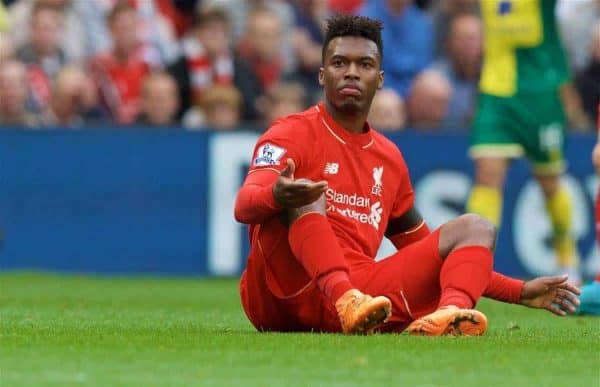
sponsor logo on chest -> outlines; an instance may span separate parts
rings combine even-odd
[[[353,219],[359,223],[372,225],[378,231],[381,220],[383,211],[383,207],[381,201],[373,201],[371,195],[382,197],[383,183],[383,166],[373,168],[372,172],[373,184],[370,188],[370,196],[364,195],[354,192],[349,193],[330,188],[325,192],[327,203],[327,211],[336,213],[342,216]],[[324,174],[337,174],[340,168],[339,163],[326,163]],[[360,187],[354,187],[358,191]]]
[[[363,207],[365,208],[370,206],[370,198],[363,196],[358,195],[357,193],[349,194],[342,193],[330,188],[325,192],[327,200],[333,203],[338,204],[348,205],[358,207]]]

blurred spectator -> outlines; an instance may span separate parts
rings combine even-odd
[[[242,106],[242,118],[246,121],[256,121],[259,117],[259,113],[257,109],[256,102],[262,94],[263,90],[259,79],[251,70],[250,64],[236,55],[234,57],[234,83],[236,88],[241,92],[243,101]]]
[[[200,12],[195,19],[191,30],[183,42],[183,54],[174,64],[169,67],[169,72],[175,77],[178,86],[181,103],[180,115],[201,98],[204,91],[215,85],[231,85],[234,81],[234,69],[231,32],[227,16],[224,11],[215,8]]]
[[[36,3],[32,10],[31,15],[28,38],[23,45],[19,46],[16,54],[19,60],[26,64],[39,65],[48,76],[53,77],[67,61],[64,52],[59,44],[59,39],[62,32],[61,24],[62,15],[61,11],[56,7],[40,1]]]
[[[83,3],[87,12],[92,15],[97,19],[103,21],[117,7],[122,3],[126,2],[135,10],[136,18],[135,33],[137,37],[139,54],[146,62],[153,67],[161,68],[171,63],[176,60],[179,54],[179,46],[176,35],[175,27],[169,18],[161,14],[161,8],[157,7],[156,0],[97,0],[93,1],[81,0],[72,0],[78,3]],[[107,30],[106,23],[100,23],[100,29],[94,33],[104,42],[109,42],[110,28]],[[106,44],[103,44],[103,51],[108,49]]]
[[[178,39],[183,37],[192,24],[195,11],[201,0],[155,0],[155,5],[156,7],[164,18],[168,19],[174,30],[175,35]]]
[[[322,46],[324,38],[324,23],[328,13],[326,0],[294,0],[295,25],[292,42],[298,61],[296,78],[306,87],[311,102],[315,102],[320,97],[321,91],[317,81],[319,69],[322,63]]]
[[[53,5],[42,1],[37,1],[31,11],[31,16],[28,40],[16,50],[16,59],[27,65],[28,81],[31,86],[31,93],[36,107],[41,111],[48,105],[51,93],[51,85],[56,75],[67,62],[65,54],[59,44],[59,40],[62,33],[61,22],[62,14],[60,9]]]
[[[179,55],[179,46],[177,41],[175,28],[169,19],[163,16],[157,8],[154,1],[140,0],[132,1],[137,12],[137,21],[136,30],[141,46],[141,50],[145,61],[155,67],[163,67],[174,62]]]
[[[283,59],[282,66],[285,72],[288,73],[295,71],[296,65],[295,57],[292,44],[292,28],[294,24],[294,13],[290,1],[296,0],[247,0],[243,1],[237,0],[201,0],[203,8],[219,7],[225,9],[230,17],[234,41],[237,42],[244,39],[248,29],[248,21],[253,9],[258,8],[265,8],[276,14],[281,26],[281,33],[279,50]]]
[[[11,26],[11,36],[16,46],[24,44],[27,39],[27,27],[32,17],[32,10],[38,4],[53,7],[60,12],[60,18],[62,34],[58,37],[60,46],[64,52],[69,62],[74,61],[82,61],[86,58],[108,48],[108,39],[103,14],[96,12],[97,1],[66,0],[20,0],[9,7]]]
[[[175,119],[177,111],[179,107],[179,98],[176,81],[170,74],[163,72],[150,73],[144,80],[142,88],[141,110],[137,122],[139,124],[153,126],[172,126],[177,124]]]
[[[282,82],[271,88],[260,100],[260,111],[261,111],[265,128],[281,117],[300,112],[306,109],[306,92],[300,83]]]
[[[452,86],[452,92],[447,113],[444,118],[442,125],[448,127],[468,128],[473,116],[477,98],[477,88],[482,62],[482,49],[483,41],[481,20],[478,16],[471,14],[462,14],[454,18],[450,24],[449,34],[446,41],[446,48],[447,56],[438,60],[432,65],[432,69],[440,72],[449,80]]]
[[[563,41],[571,67],[576,72],[581,71],[589,62],[590,55],[589,46],[591,42],[590,28],[596,21],[600,20],[600,0],[561,0],[557,10],[557,15]]]
[[[184,117],[184,127],[191,129],[195,129],[202,128],[218,130],[233,130],[237,128],[240,123],[242,97],[240,92],[234,86],[213,86],[204,93],[199,106],[193,107]]]
[[[435,35],[435,56],[441,56],[447,53],[447,37],[451,28],[452,21],[457,17],[464,14],[479,15],[479,0],[439,0],[432,4],[432,7],[430,11],[433,20]]]
[[[83,71],[78,68],[67,66],[60,70],[57,76],[52,89],[52,97],[48,108],[42,118],[42,125],[47,126],[66,128],[78,128],[83,126],[86,113],[90,112],[95,107],[97,100],[93,83]]]
[[[408,103],[408,109],[409,123],[410,127],[420,129],[440,129],[447,112],[452,90],[451,84],[442,73],[432,70],[426,70],[419,74],[415,79],[411,88]]]
[[[383,89],[376,92],[372,103],[368,118],[369,124],[374,128],[381,131],[397,131],[403,129],[406,123],[406,114],[404,101],[393,89]]]
[[[108,23],[113,41],[113,50],[95,57],[90,64],[93,75],[100,89],[101,100],[110,115],[115,122],[122,124],[130,124],[135,120],[139,112],[139,99],[142,80],[149,71],[149,67],[142,59],[138,50],[139,44],[136,33],[137,13],[127,2],[121,2],[115,6],[108,16]]]
[[[583,71],[577,75],[575,82],[583,103],[583,108],[593,123],[598,122],[598,107],[600,103],[600,21],[596,21],[592,29],[590,46],[589,47],[590,57],[588,62]]]
[[[13,57],[14,56],[14,52],[13,47],[8,35],[4,33],[0,33],[0,63],[5,60],[7,60]]]
[[[243,39],[238,44],[237,51],[241,60],[247,63],[249,68],[259,80],[263,89],[266,90],[273,86],[282,78],[283,72],[283,59],[279,48],[281,45],[282,25],[281,21],[276,13],[267,7],[258,7],[251,10],[248,15],[246,33]]]
[[[0,63],[0,126],[11,125],[15,125],[33,127],[37,125],[39,121],[37,116],[27,111],[26,107],[27,91],[27,78],[25,65],[15,60],[7,60]]]
[[[433,43],[434,33],[431,21],[426,14],[413,4],[413,0],[369,0],[365,5],[360,14],[381,20],[383,23],[382,38],[385,43],[383,47],[383,68],[385,72],[386,86],[393,89],[403,97],[407,95],[414,77],[422,70],[432,62],[434,48]]]

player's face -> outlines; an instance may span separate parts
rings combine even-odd
[[[326,51],[324,63],[319,72],[319,84],[324,87],[326,99],[338,110],[348,113],[368,113],[375,92],[383,86],[383,73],[380,69],[380,58],[376,43],[366,38],[347,36],[332,39],[329,43]]]

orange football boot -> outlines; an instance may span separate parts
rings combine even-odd
[[[479,336],[484,334],[487,329],[487,317],[482,313],[473,309],[461,309],[455,306],[443,307],[428,315],[422,317],[412,322],[407,329],[411,335],[440,336],[445,335],[452,335]]]
[[[388,298],[383,296],[372,297],[363,293],[356,289],[351,289],[346,292],[336,301],[335,305],[342,328],[344,334],[368,334],[373,332],[376,327],[388,320],[391,315],[392,304]]]

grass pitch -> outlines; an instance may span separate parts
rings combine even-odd
[[[1,274],[0,279],[0,386],[345,386],[600,386],[600,319],[588,317],[558,318],[546,312],[484,300],[479,307],[489,317],[490,329],[485,337],[434,338],[412,337],[405,334],[364,337],[316,334],[257,334],[246,319],[241,308],[235,280],[132,278],[103,278],[30,274]]]

